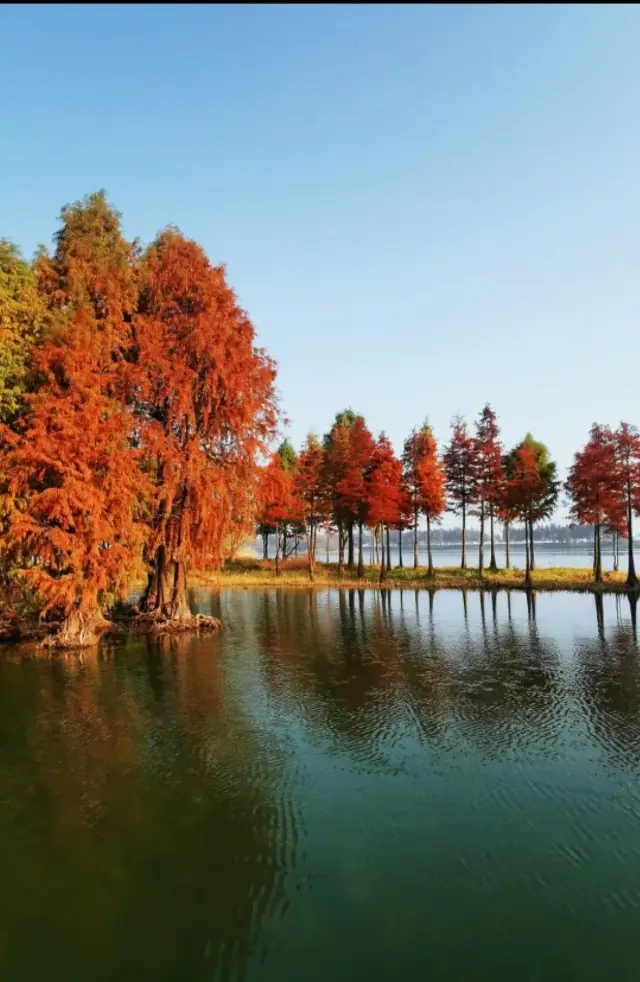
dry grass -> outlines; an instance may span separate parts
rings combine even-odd
[[[283,562],[280,577],[275,577],[275,562],[250,558],[230,561],[220,573],[195,572],[190,578],[193,585],[209,585],[217,587],[240,587],[244,588],[272,586],[285,587],[379,587],[379,568],[366,566],[363,579],[348,571],[340,578],[337,564],[316,563],[314,584],[309,581],[306,559],[291,559]],[[486,571],[481,578],[476,568],[462,570],[458,567],[437,567],[431,579],[425,567],[390,570],[385,588],[460,589],[527,589],[524,571],[511,569],[490,573]],[[604,572],[601,584],[595,584],[591,570],[572,567],[539,569],[532,573],[532,588],[543,591],[562,590],[585,592],[626,592],[625,573]]]

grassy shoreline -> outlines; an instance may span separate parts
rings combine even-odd
[[[532,582],[529,588],[526,583],[524,571],[516,569],[502,570],[492,573],[485,571],[481,578],[476,568],[462,570],[458,567],[436,567],[433,577],[429,577],[427,567],[406,567],[390,569],[387,581],[382,585],[384,589],[417,589],[522,590],[612,593],[636,593],[626,586],[624,572],[605,572],[601,583],[594,583],[592,570],[588,568],[558,567],[535,570],[531,575]],[[227,564],[220,573],[194,572],[190,577],[191,586],[210,586],[216,588],[317,588],[330,586],[338,588],[380,588],[378,567],[366,567],[363,579],[348,570],[340,577],[337,564],[316,563],[314,583],[309,580],[307,565],[304,560],[290,560],[282,564],[281,576],[276,578],[274,561],[239,559]]]

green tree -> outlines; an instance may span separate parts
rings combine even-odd
[[[36,277],[32,266],[22,258],[16,246],[4,239],[0,239],[0,422],[11,424],[21,412],[23,395],[27,386],[31,351],[42,337],[44,305],[37,289]]]

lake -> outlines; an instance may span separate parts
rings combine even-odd
[[[562,547],[554,544],[535,543],[535,561],[537,568],[564,567],[591,568],[593,564],[593,549],[582,546],[575,547]],[[459,567],[462,548],[458,545],[432,549],[434,566],[439,567]],[[517,545],[510,548],[510,558],[512,567],[525,570],[525,553],[524,546]],[[470,568],[478,566],[478,545],[467,543],[467,564]],[[604,570],[613,570],[613,557],[607,543],[603,543],[602,564]],[[403,562],[406,567],[413,566],[413,546],[404,542],[403,547]],[[622,542],[620,549],[620,570],[626,572],[627,568],[626,542]],[[499,543],[496,547],[496,556],[498,567],[503,568],[505,564],[505,549]],[[391,544],[391,564],[397,567],[399,560],[398,547]],[[420,548],[419,557],[420,564],[427,566],[427,551]],[[326,551],[319,547],[317,554],[318,562],[326,561]],[[484,548],[484,562],[487,567],[490,559],[489,547]],[[330,551],[329,560],[334,563],[338,561],[338,551]],[[275,543],[270,541],[269,558],[275,558]],[[370,549],[366,548],[364,554],[365,565],[370,563]],[[640,552],[634,551],[636,566],[640,570]],[[262,556],[262,552],[256,548],[256,555]],[[355,559],[357,563],[357,544]]]
[[[637,980],[640,903],[640,654],[628,599],[571,594],[497,594],[268,589],[192,594],[200,610],[222,616],[226,627],[219,636],[124,639],[78,658],[27,659],[15,648],[0,651],[0,978],[5,982],[246,982],[494,981],[591,982]]]

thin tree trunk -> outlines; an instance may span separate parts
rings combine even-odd
[[[340,577],[344,576],[345,569],[344,556],[344,549],[345,541],[343,528],[341,524],[338,524],[338,572]]]
[[[386,531],[386,537],[387,559],[387,568],[389,571],[392,567],[390,548],[390,530],[387,524]]]
[[[434,575],[434,571],[432,555],[431,538],[430,517],[427,513],[426,519],[427,523],[427,541],[428,563],[428,575],[431,579]]]
[[[596,523],[594,527],[595,557],[595,567],[594,572],[595,582],[599,583],[602,579],[601,545],[601,535],[600,524]]]
[[[288,532],[286,522],[283,527],[282,536],[282,559],[286,561],[287,555],[287,550]]]
[[[418,568],[419,563],[418,550],[418,510],[416,506],[414,509],[414,568]]]
[[[354,523],[349,520],[348,527],[348,567],[351,571],[355,565],[354,558]]]
[[[505,569],[510,569],[510,538],[509,540],[510,523],[505,521],[504,525],[505,539]]]
[[[399,568],[403,568],[403,563],[402,540],[402,530],[398,530],[398,537],[399,559]]]
[[[530,543],[530,567],[531,571],[535,570],[534,538],[534,525],[533,520],[530,519],[529,523]]]
[[[381,555],[380,578],[380,583],[382,583],[386,580],[387,576],[387,572],[385,558],[384,528],[384,526],[381,522],[380,528],[381,534]]]
[[[484,526],[485,522],[484,509],[484,504],[482,504],[480,512],[480,524],[479,547],[479,558],[478,567],[479,575],[482,576],[484,568]]]
[[[263,543],[263,560],[268,560],[268,542],[269,534],[265,532],[262,533]]]
[[[280,577],[280,534],[279,523],[276,523],[276,546],[275,567],[276,577]]]
[[[461,569],[465,570],[467,565],[466,560],[466,502],[463,502],[462,509],[462,540],[461,563]]]
[[[326,535],[325,543],[326,545],[326,560],[327,566],[329,563],[330,556],[329,539],[329,533],[327,530]]]
[[[314,542],[316,529],[312,523],[309,527],[305,521],[305,530],[307,537],[308,567],[309,578],[312,583],[315,578],[314,562],[315,556],[315,547]]]
[[[614,571],[618,572],[619,568],[619,532],[616,530],[614,534]]]
[[[634,554],[633,545],[633,532],[632,523],[633,513],[631,498],[631,491],[629,487],[627,490],[627,510],[628,532],[628,568],[627,585],[634,588],[638,587],[638,580],[636,575]]]
[[[375,559],[375,564],[378,565],[380,561],[379,554],[379,541],[378,537],[379,533],[378,527],[373,530],[374,543]]]
[[[597,560],[597,547],[596,528],[594,524],[593,529],[593,549],[592,570],[594,577],[596,576]]]
[[[490,504],[490,510],[489,514],[490,518],[490,561],[489,568],[491,572],[497,572],[497,566],[495,550],[495,540],[494,517],[494,508],[493,504]]]
[[[528,585],[531,583],[530,553],[529,545],[528,523],[525,518],[525,525],[524,529],[525,533],[525,581]]]
[[[358,562],[357,575],[360,580],[364,577],[364,558],[363,535],[363,523],[360,519],[358,524],[359,538],[359,545]]]

